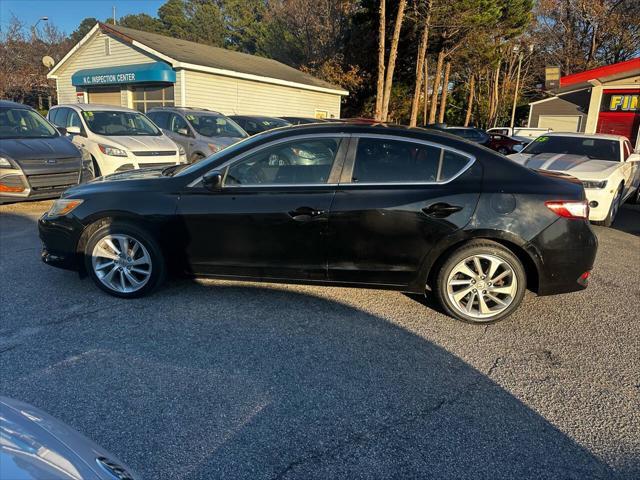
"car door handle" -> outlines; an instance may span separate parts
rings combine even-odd
[[[463,209],[464,208],[460,206],[452,205],[442,202],[438,202],[422,209],[423,212],[428,216],[435,218],[444,218]]]
[[[288,212],[292,219],[296,221],[308,221],[315,217],[322,215],[327,212],[323,211],[325,210],[320,210],[309,207],[300,207],[295,210]]]

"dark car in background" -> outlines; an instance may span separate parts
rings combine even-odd
[[[309,117],[289,116],[285,116],[281,117],[278,117],[288,122],[292,125],[298,125],[316,123],[323,123],[329,120],[325,119],[321,119]]]
[[[236,115],[228,116],[244,129],[249,135],[253,135],[276,128],[288,126],[291,126],[291,123],[283,119],[276,117],[258,116]]]
[[[488,133],[489,137],[489,141],[486,145],[487,147],[504,155],[516,153],[522,150],[526,146],[528,142],[512,138],[503,134],[495,133]]]
[[[150,293],[159,286],[168,271],[221,278],[392,289],[420,294],[431,292],[447,313],[461,320],[478,323],[500,320],[513,312],[521,302],[527,287],[542,296],[585,289],[598,244],[587,220],[588,209],[582,184],[564,175],[535,172],[489,150],[437,131],[381,125],[370,126],[346,123],[326,123],[277,129],[239,142],[195,164],[117,174],[68,190],[38,222],[45,263],[86,272],[103,291],[128,299]]]
[[[87,180],[93,177],[93,170],[90,157],[87,152],[81,151],[54,126],[32,108],[18,103],[1,100],[0,105],[0,204],[25,200],[51,198],[56,197],[69,187]]]
[[[488,146],[490,139],[489,135],[483,130],[473,127],[466,127],[444,126],[443,129],[446,132],[454,135],[459,136],[465,139],[481,145]]]
[[[157,125],[175,142],[184,148],[189,162],[196,162],[248,136],[246,132],[235,122],[221,113],[205,109],[181,107],[156,107],[147,112],[147,116]]]

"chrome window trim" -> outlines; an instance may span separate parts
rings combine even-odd
[[[363,138],[368,138],[399,141],[406,141],[441,149],[443,153],[440,155],[443,156],[445,150],[455,153],[464,157],[468,158],[468,162],[463,166],[461,170],[450,178],[442,181],[390,182],[348,182],[340,183],[340,186],[385,186],[389,185],[404,186],[441,185],[446,185],[462,175],[475,163],[476,157],[466,152],[434,142],[400,135],[370,134],[365,134],[355,133],[351,136],[358,139]],[[358,158],[354,158],[354,167]]]
[[[226,168],[231,164],[240,161],[253,154],[261,150],[283,143],[287,143],[299,140],[321,138],[349,138],[353,134],[338,132],[333,133],[326,133],[308,134],[291,137],[281,138],[273,140],[255,147],[225,162],[216,168],[216,170],[222,170]],[[288,188],[306,187],[337,186],[337,183],[316,183],[312,184],[279,184],[245,185],[237,185],[227,186],[226,188]],[[202,180],[203,174],[188,184],[186,188],[195,188],[199,187]]]

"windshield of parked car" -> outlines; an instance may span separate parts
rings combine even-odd
[[[145,116],[139,112],[117,111],[82,111],[83,117],[88,127],[93,133],[106,136],[156,136],[161,135],[161,131]]]
[[[21,108],[2,108],[0,111],[0,139],[17,139],[40,138],[52,138],[59,135],[56,129],[37,113],[29,109]]]
[[[243,138],[248,135],[243,129],[232,120],[221,115],[209,114],[204,114],[188,113],[186,117],[198,134],[208,137],[229,137]]]
[[[586,156],[592,159],[597,159],[613,161],[620,161],[619,141],[614,140],[590,138],[589,137],[553,136],[544,135],[537,138],[524,148],[521,153],[535,155],[544,153],[567,154]]]

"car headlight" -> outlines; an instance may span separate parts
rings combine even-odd
[[[8,158],[0,156],[0,168],[14,168],[13,164],[10,162]]]
[[[83,203],[83,200],[79,199],[68,199],[59,199],[55,200],[49,211],[47,215],[49,217],[53,217],[62,216],[66,215]]]
[[[583,187],[586,189],[601,189],[605,188],[607,184],[607,180],[604,180],[600,181],[582,181]]]
[[[128,156],[126,151],[122,149],[106,145],[100,144],[98,146],[101,152],[109,156],[123,157],[127,157]]]

